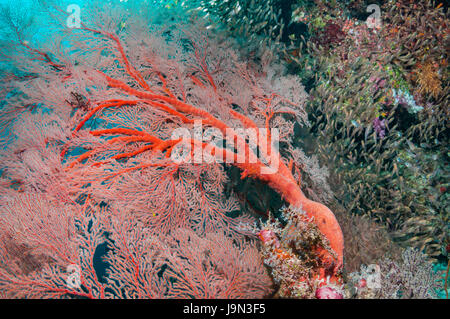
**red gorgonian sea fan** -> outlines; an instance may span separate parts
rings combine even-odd
[[[313,247],[316,259],[307,281],[313,278],[339,283],[343,252],[342,232],[332,212],[324,205],[306,198],[299,185],[300,167],[308,167],[305,156],[297,156],[291,140],[294,123],[308,125],[303,106],[307,97],[298,78],[283,75],[282,67],[274,65],[268,55],[261,54],[258,63],[244,61],[229,42],[216,35],[212,37],[197,23],[150,25],[135,16],[107,8],[91,10],[93,18],[84,17],[79,29],[67,30],[63,22],[56,20],[52,41],[55,45],[50,49],[26,39],[17,17],[5,11],[4,16],[16,40],[13,52],[3,51],[3,55],[18,63],[7,72],[8,82],[2,86],[2,95],[8,98],[1,111],[5,148],[0,157],[2,172],[0,192],[1,243],[0,291],[7,297],[50,297],[205,298],[260,298],[272,291],[272,283],[257,252],[255,217],[242,214],[236,215],[240,208],[235,196],[224,191],[228,179],[225,166],[219,159],[231,159],[231,164],[241,169],[243,178],[250,177],[266,183],[280,194],[296,214],[304,211],[307,220],[315,226],[328,244]],[[105,258],[105,274],[100,274],[95,252],[104,242],[108,248]],[[181,145],[191,150],[187,155],[201,156],[190,162],[175,161]],[[276,148],[276,128],[280,131],[280,140],[290,145],[284,155]],[[286,245],[283,251],[274,251],[275,258],[294,255]],[[52,16],[65,18],[63,10],[56,9]],[[173,135],[183,129],[192,135]],[[252,139],[247,132],[256,132]],[[213,138],[222,134],[223,140]]]

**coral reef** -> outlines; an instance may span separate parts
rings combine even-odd
[[[290,65],[291,71],[298,74],[311,96],[308,106],[311,131],[317,138],[312,148],[319,151],[319,162],[327,166],[331,174],[329,181],[333,197],[328,197],[342,227],[346,241],[346,266],[352,272],[362,264],[373,263],[386,254],[399,256],[397,245],[417,247],[435,261],[446,260],[445,249],[449,242],[448,177],[448,39],[449,31],[447,6],[430,1],[328,1],[289,2],[290,8],[285,7],[285,12],[291,12],[291,17],[283,20],[286,40],[275,43],[271,39],[273,54],[283,57]],[[239,26],[238,22],[220,18],[231,32]],[[229,12],[217,10],[216,15],[228,18]],[[247,21],[256,18],[249,10],[246,14]],[[379,247],[373,247],[373,242],[382,243]],[[377,8],[381,16],[376,21]],[[287,28],[295,24],[298,29]],[[294,142],[301,138],[297,135]]]
[[[268,0],[122,1],[116,6],[111,2],[87,1],[79,27],[66,27],[68,15],[61,1],[39,1],[41,8],[2,7],[0,14],[0,146],[0,298],[296,298],[448,298],[449,197],[448,108],[448,8],[433,1],[338,1]],[[45,28],[38,21],[49,20]]]
[[[438,289],[441,289],[440,275],[434,272],[431,263],[427,260],[425,255],[419,251],[411,248],[403,251],[401,262],[396,262],[390,259],[385,259],[380,261],[377,268],[379,272],[379,279],[374,278],[373,283],[367,283],[367,279],[377,275],[372,272],[375,268],[362,265],[360,272],[351,274],[353,284],[357,287],[356,292],[358,298],[407,299],[424,299],[435,298]]]
[[[193,230],[180,228],[168,235],[156,234],[145,227],[130,213],[105,209],[88,201],[84,206],[57,202],[37,193],[17,194],[2,206],[0,213],[2,240],[0,266],[0,287],[5,297],[10,298],[214,298],[260,298],[270,293],[272,282],[261,262],[255,240],[234,239],[220,231],[199,237]],[[98,252],[101,245],[106,245],[108,251],[103,255],[102,263],[106,264],[106,273],[100,273]]]
[[[331,37],[325,42],[308,42],[306,52],[291,58],[291,63],[299,64],[301,69],[311,69],[310,73],[302,73],[304,77],[314,76],[310,93],[313,99],[309,107],[313,131],[319,138],[319,153],[333,174],[336,196],[351,214],[367,215],[385,225],[391,234],[403,245],[425,249],[429,256],[437,258],[448,241],[448,205],[446,181],[448,174],[448,89],[448,71],[445,41],[448,37],[447,15],[441,6],[436,6],[430,1],[424,1],[418,4],[407,1],[387,1],[381,6],[382,18],[382,28],[372,28],[350,11],[354,10],[341,4],[329,5],[326,12],[317,7],[304,23],[311,25],[310,32],[319,36],[325,32],[327,23],[339,25],[345,33],[344,40],[339,36]],[[314,21],[318,16],[325,22],[320,28]],[[321,57],[312,61],[312,55]]]
[[[321,294],[326,294],[324,290],[329,292],[333,291],[335,295],[333,299],[341,299],[343,295],[341,280],[335,280],[333,270],[323,265],[323,261],[320,254],[313,253],[316,251],[320,252],[324,250],[333,255],[335,254],[329,245],[328,241],[321,233],[316,225],[311,220],[305,212],[300,209],[291,206],[282,208],[282,215],[284,220],[288,221],[284,228],[278,223],[274,223],[270,221],[264,224],[259,236],[263,244],[262,255],[264,259],[264,263],[270,267],[273,278],[278,287],[277,296],[283,298],[289,297],[300,298],[314,298]],[[320,273],[314,270],[320,268]]]
[[[8,297],[83,297],[92,298],[127,297],[133,298],[154,297],[262,297],[270,292],[269,277],[256,255],[255,242],[246,240],[256,236],[254,217],[240,212],[236,195],[223,192],[228,179],[223,162],[241,169],[241,179],[250,177],[268,185],[293,207],[302,210],[325,244],[315,246],[311,254],[317,262],[304,270],[319,283],[327,279],[338,286],[343,265],[343,237],[338,222],[329,208],[306,197],[301,188],[300,168],[318,167],[314,160],[308,165],[308,157],[289,146],[294,125],[309,125],[304,107],[307,96],[298,78],[284,75],[284,70],[261,52],[258,64],[246,62],[220,34],[210,36],[202,25],[193,21],[149,25],[128,12],[109,6],[91,9],[91,18],[85,17],[79,28],[70,31],[58,29],[58,19],[65,20],[66,14],[59,7],[49,13],[56,18],[54,40],[60,44],[55,50],[43,47],[43,42],[26,41],[24,31],[17,28],[21,20],[5,10],[4,19],[11,29],[17,49],[8,56],[14,76],[2,89],[3,94],[10,97],[3,107],[1,116],[9,130],[0,159],[3,170],[1,189],[5,236],[33,251],[31,255],[51,260],[27,275],[5,266],[10,252],[5,244],[2,251],[3,265],[0,284]],[[107,274],[100,276],[94,262],[96,252],[103,243],[108,243]],[[62,280],[65,266],[78,273],[78,282],[67,284]],[[12,211],[21,208],[23,215],[23,230],[18,226]],[[287,227],[307,227],[295,224],[296,214],[288,214]],[[36,210],[27,208],[34,200],[34,196],[44,196]],[[289,151],[280,152],[276,144],[278,130],[280,140]],[[237,255],[223,258],[228,250],[234,250]],[[30,231],[34,236],[20,237]],[[194,253],[191,246],[199,247]]]

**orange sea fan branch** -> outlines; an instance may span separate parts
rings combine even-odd
[[[122,58],[122,60],[129,75],[137,81],[141,87],[147,91],[152,92],[149,86],[144,79],[141,73],[134,68],[129,61],[125,53],[124,49],[120,40],[117,35],[101,30],[98,30],[87,27],[86,25],[82,23],[82,26],[84,30],[92,32],[96,34],[100,34],[109,38],[115,42],[117,46],[117,50],[118,50]]]

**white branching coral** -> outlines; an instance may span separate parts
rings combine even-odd
[[[437,297],[437,290],[441,288],[442,284],[440,274],[434,271],[431,263],[423,253],[416,249],[412,248],[408,248],[403,252],[401,263],[388,258],[381,260],[377,265],[362,265],[360,271],[350,274],[350,282],[353,286],[353,297],[359,298],[404,299],[428,299]]]

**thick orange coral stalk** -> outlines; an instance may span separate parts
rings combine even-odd
[[[317,226],[321,233],[328,239],[330,246],[336,254],[336,258],[324,249],[320,249],[319,254],[325,266],[326,264],[327,272],[332,271],[333,275],[339,272],[343,265],[343,256],[344,244],[343,233],[335,216],[329,208],[322,204],[308,199],[301,190],[295,179],[287,166],[281,162],[279,170],[277,173],[269,175],[253,175],[253,177],[261,179],[274,189],[290,204],[295,207],[302,208]]]

